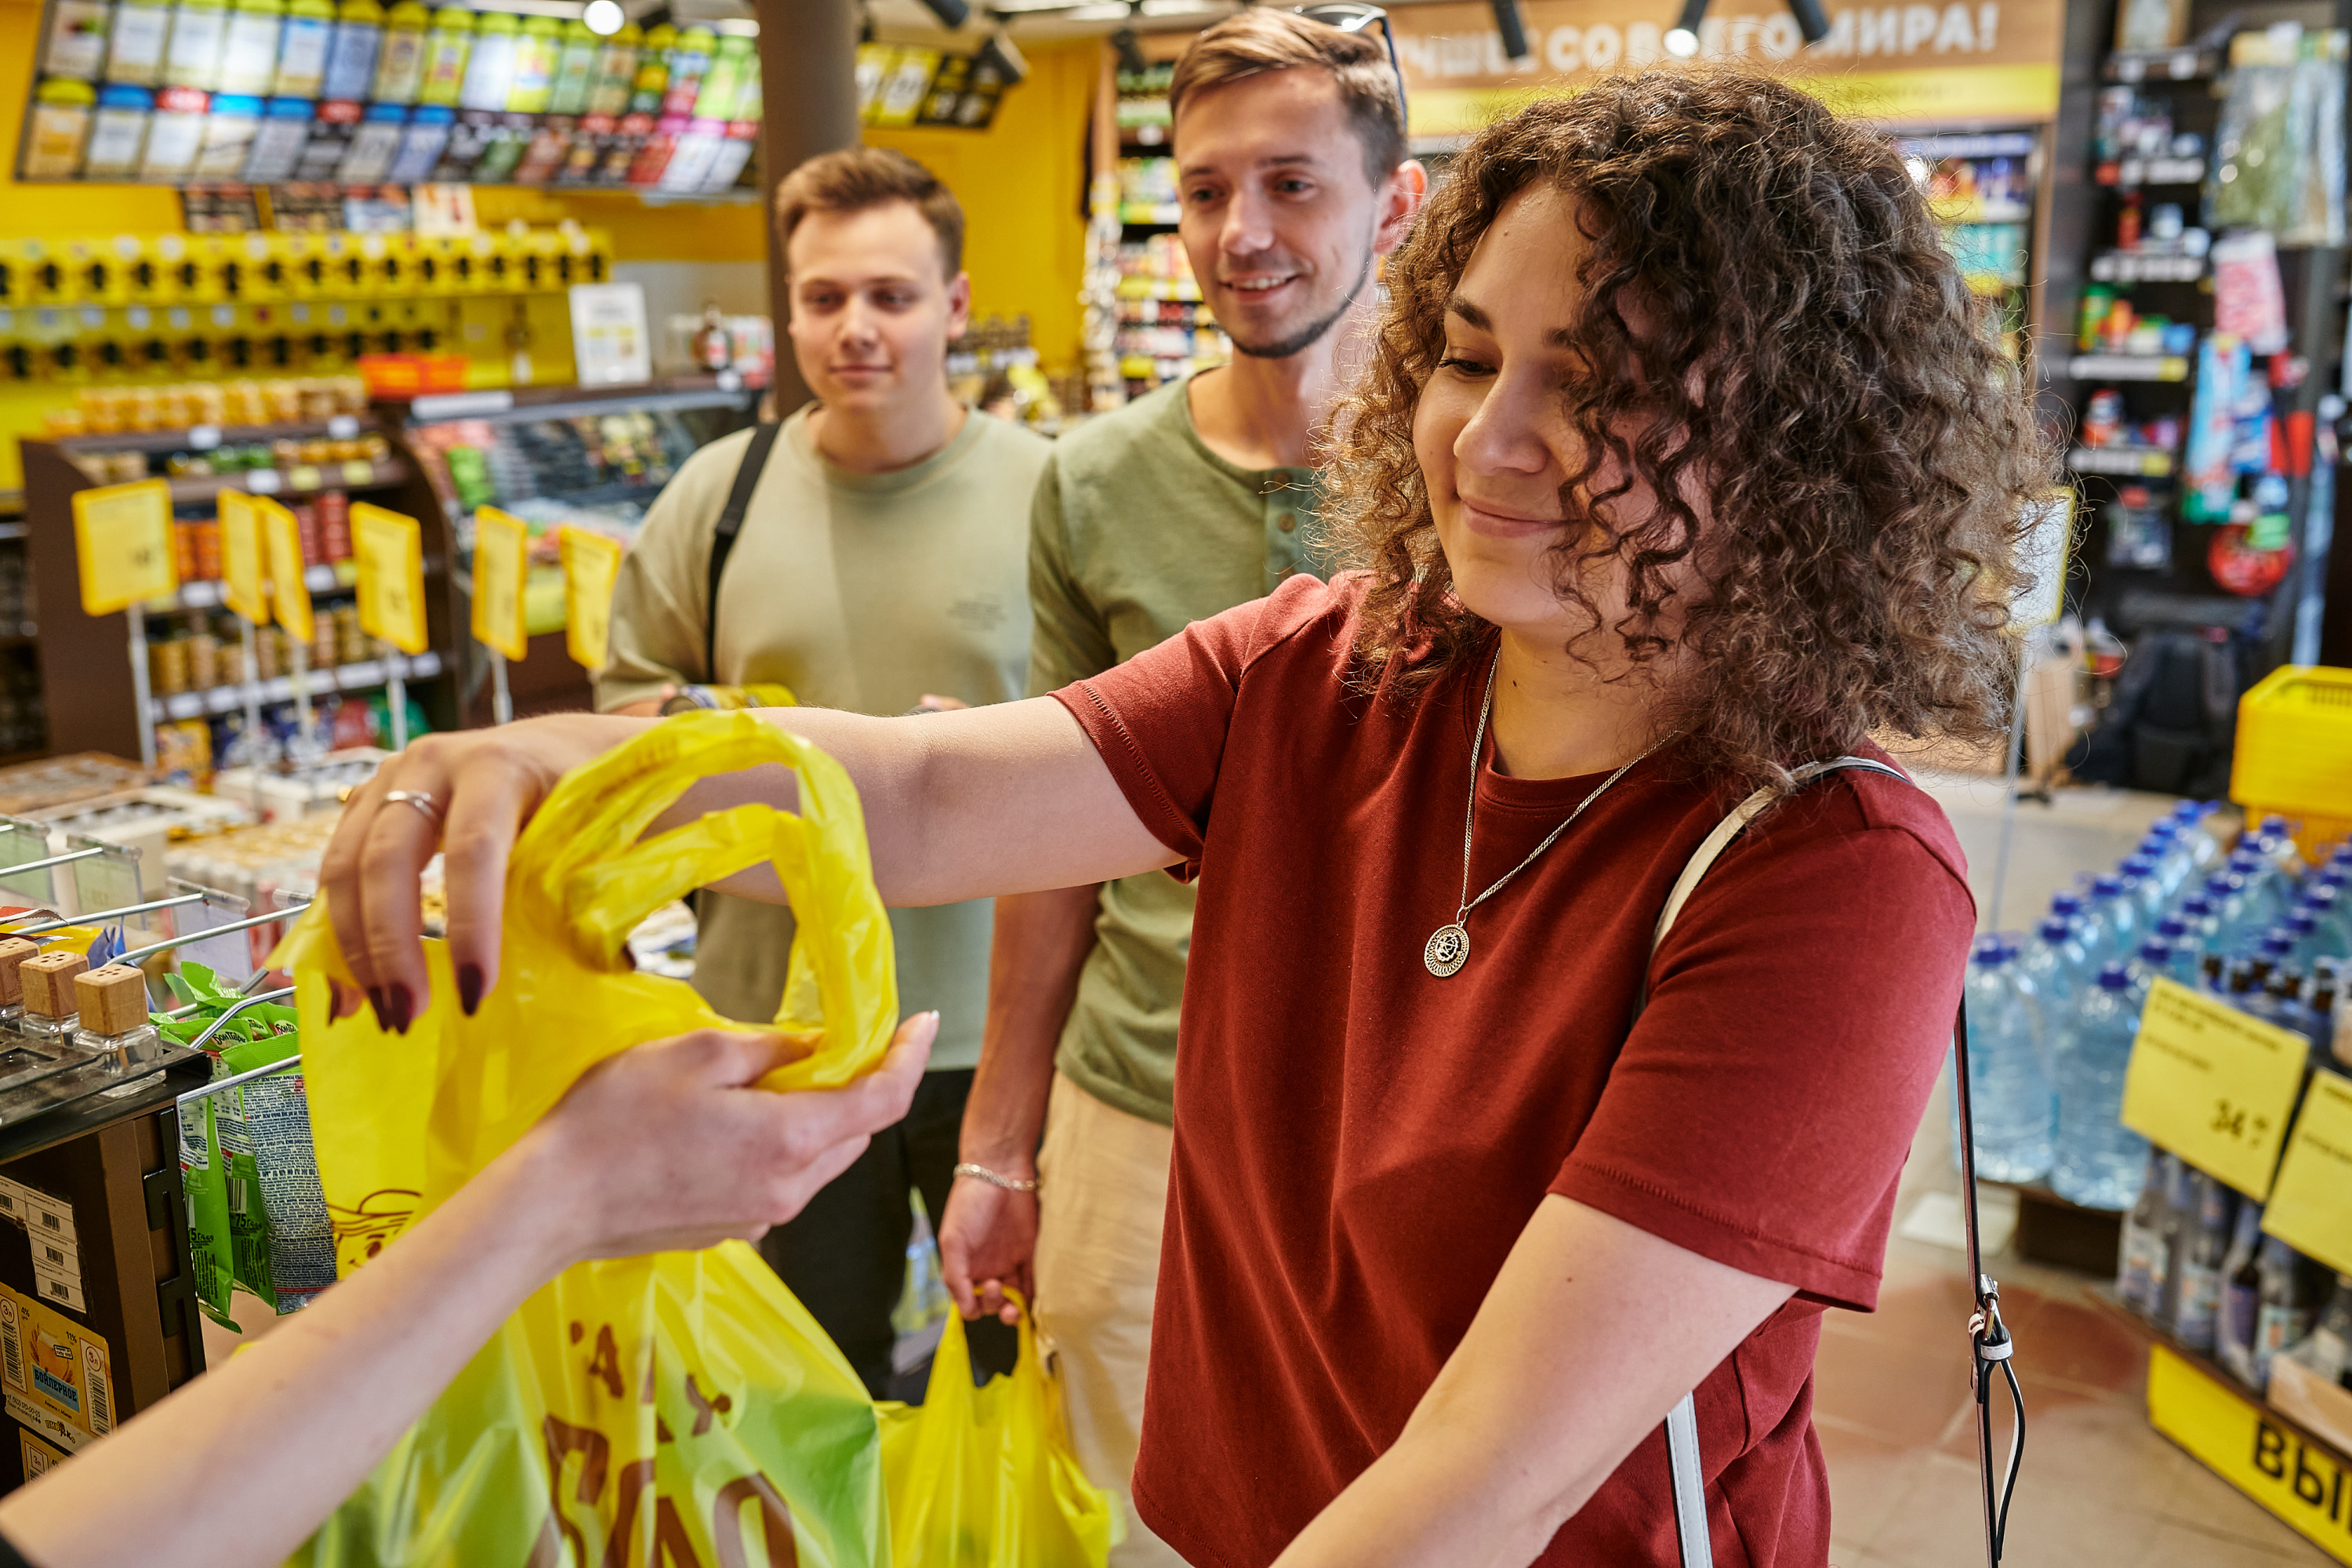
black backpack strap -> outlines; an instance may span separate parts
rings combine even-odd
[[[718,520],[708,566],[705,644],[705,680],[717,684],[715,656],[719,592],[726,563],[738,538],[749,506],[781,428],[781,424],[756,425],[736,473],[727,500]]]

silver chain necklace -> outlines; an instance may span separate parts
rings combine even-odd
[[[1465,810],[1465,841],[1460,903],[1454,919],[1433,932],[1424,944],[1423,962],[1432,974],[1439,978],[1451,977],[1465,965],[1471,948],[1465,923],[1468,913],[1485,902],[1543,854],[1593,802],[1629,771],[1659,749],[1656,743],[1612,773],[1575,807],[1528,856],[1473,899],[1468,889],[1477,779],[1483,751],[1483,738],[1490,716],[1500,653],[1499,647],[1490,670],[1471,754],[1471,784]]]

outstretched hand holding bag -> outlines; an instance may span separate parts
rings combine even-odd
[[[432,1003],[404,1036],[382,1032],[368,1013],[330,1021],[329,978],[352,984],[320,900],[292,932],[274,962],[295,973],[320,1175],[344,1272],[362,1265],[520,1136],[594,1064],[646,1039],[728,1025],[683,983],[631,971],[622,952],[628,931],[668,899],[762,861],[773,864],[799,920],[779,1028],[814,1049],[760,1081],[771,1089],[837,1088],[880,1064],[898,1018],[890,928],[874,887],[858,798],[844,771],[818,750],[743,712],[677,717],[564,778],[518,839],[507,876],[502,978],[470,1019],[460,1014],[445,947],[427,942]],[[296,1558],[317,1568],[557,1568],[557,1564],[863,1565],[890,1562],[876,1411],[841,1355],[749,1245],[731,1241],[709,1249],[579,1264],[536,1293]],[[700,777],[772,762],[799,775],[802,815],[746,804],[639,842],[646,827]]]

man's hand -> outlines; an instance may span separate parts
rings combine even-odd
[[[779,1036],[703,1030],[625,1051],[593,1068],[498,1164],[515,1164],[515,1203],[543,1208],[553,1271],[577,1259],[704,1248],[728,1237],[751,1240],[792,1217],[865,1150],[872,1134],[903,1119],[923,1071],[940,1016],[930,1011],[904,1021],[881,1068],[839,1089],[774,1092],[754,1087],[766,1073],[805,1053]]]
[[[975,1320],[987,1311],[1009,1325],[1018,1323],[1021,1310],[1006,1297],[1006,1287],[1018,1289],[1025,1300],[1034,1300],[1033,1264],[1038,1230],[1038,1202],[1035,1193],[1013,1193],[976,1178],[963,1177],[952,1185],[939,1231],[943,1281],[965,1320]],[[1034,1173],[1005,1171],[999,1173],[1024,1180]]]

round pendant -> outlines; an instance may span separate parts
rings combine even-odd
[[[1431,973],[1438,977],[1450,977],[1462,968],[1469,953],[1470,944],[1466,930],[1458,922],[1445,925],[1434,932],[1424,944],[1423,962]]]

